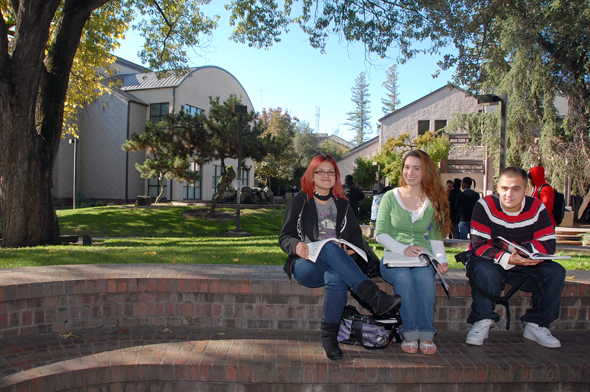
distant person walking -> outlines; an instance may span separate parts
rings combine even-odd
[[[533,188],[532,189],[531,196],[535,197],[541,200],[549,212],[550,217],[552,223],[554,227],[557,226],[553,213],[555,198],[554,189],[546,182],[544,168],[541,166],[537,166],[530,169],[528,176],[530,182]]]
[[[446,183],[446,191],[447,195],[450,194],[450,193],[453,188],[453,180],[447,180]]]
[[[459,233],[459,239],[468,239],[468,235],[470,231],[472,213],[476,203],[480,199],[480,195],[471,188],[472,184],[476,182],[469,177],[464,177],[461,184],[463,191],[457,195],[455,203],[455,208],[457,212],[457,217]]]
[[[357,187],[353,180],[353,176],[349,174],[345,176],[345,183],[343,184],[344,194],[348,199],[351,207],[358,221],[359,213],[359,202],[364,199],[365,196],[361,189]]]
[[[457,196],[461,193],[461,181],[459,178],[455,178],[453,182],[453,188],[447,196],[449,202],[450,210],[450,216],[452,224],[452,229],[451,238],[458,239],[459,235],[457,217],[456,204],[455,204]]]

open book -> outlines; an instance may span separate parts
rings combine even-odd
[[[501,249],[509,253],[513,253],[515,249],[523,256],[535,260],[542,260],[565,259],[570,259],[570,256],[565,256],[551,255],[538,252],[531,252],[525,248],[512,242],[507,240],[500,236],[493,239],[493,246]]]
[[[324,245],[328,242],[333,242],[339,244],[344,244],[349,248],[353,250],[358,254],[366,261],[368,261],[365,251],[345,240],[342,239],[332,238],[327,239],[310,243],[307,244],[309,252],[308,259],[314,262],[316,261],[318,256],[319,256],[320,252]]]
[[[450,299],[449,286],[443,275],[438,269],[439,262],[433,254],[426,249],[424,247],[417,257],[409,257],[403,254],[395,253],[389,251],[385,251],[383,261],[384,265],[391,267],[423,267],[429,264],[433,267],[441,281],[443,287],[448,298]]]

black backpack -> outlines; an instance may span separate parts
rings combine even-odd
[[[545,186],[549,186],[553,190],[554,194],[554,202],[553,209],[552,213],[557,227],[562,223],[565,213],[565,196],[547,184],[543,184],[539,189],[538,194],[540,198],[541,191]]]
[[[386,348],[392,342],[396,343],[402,341],[400,334],[400,330],[402,323],[399,312],[393,314],[387,313],[381,316],[365,315],[360,314],[354,306],[347,305],[343,312],[337,340],[341,343],[353,345],[361,345],[368,349]]]

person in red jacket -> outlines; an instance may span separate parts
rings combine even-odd
[[[543,187],[543,185],[549,185],[545,179],[545,175],[544,168],[541,166],[531,167],[528,177],[533,186],[531,196],[535,197],[541,200],[549,212],[550,218],[553,225],[555,228],[556,224],[553,214],[554,202],[554,191],[551,186],[547,186]]]

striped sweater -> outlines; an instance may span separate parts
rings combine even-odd
[[[492,258],[506,269],[514,267],[508,264],[510,254],[501,249],[492,246],[492,240],[499,236],[522,246],[532,252],[539,252],[549,254],[554,254],[556,247],[556,241],[555,232],[548,211],[540,200],[529,196],[525,196],[520,212],[509,213],[504,211],[501,206],[500,200],[497,193],[480,199],[473,210],[470,235],[471,239],[470,249],[474,251],[476,255]]]

